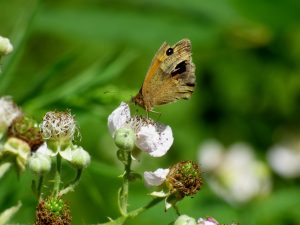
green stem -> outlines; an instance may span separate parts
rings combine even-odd
[[[163,200],[165,199],[163,198],[155,198],[151,200],[148,204],[143,207],[139,208],[128,213],[128,217],[133,218],[137,216],[148,209],[154,206]]]
[[[124,215],[114,220],[110,221],[106,223],[97,224],[100,225],[120,225],[124,224],[127,219],[130,218],[134,218],[148,209],[156,205],[163,200],[165,199],[163,198],[154,198],[146,205],[140,208],[134,210],[130,212],[126,215]]]
[[[127,214],[128,201],[129,189],[129,179],[131,171],[131,165],[132,161],[131,156],[131,152],[126,152],[127,154],[126,158],[127,160],[125,164],[124,162],[125,167],[125,169],[124,167],[125,172],[123,176],[123,181],[121,189],[119,193],[119,198],[118,200],[119,204],[119,208],[121,215],[126,216]]]
[[[56,171],[54,180],[53,193],[56,196],[58,196],[59,190],[61,179],[61,158],[60,154],[57,154],[56,161],[57,161],[56,164]]]
[[[80,178],[82,174],[82,169],[78,169],[77,172],[75,179],[71,182],[63,189],[60,191],[59,192],[59,196],[61,196],[71,191],[74,191],[74,189],[78,184],[80,180]]]
[[[42,187],[43,183],[44,177],[45,176],[41,175],[40,174],[37,188],[37,195],[38,199],[40,199]]]

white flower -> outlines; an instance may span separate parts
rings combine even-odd
[[[220,152],[217,155],[222,158],[216,160],[219,163],[213,162],[214,165],[210,172],[207,180],[212,189],[221,197],[230,203],[237,204],[246,202],[257,196],[268,194],[271,188],[271,181],[269,171],[266,165],[262,162],[255,159],[254,153],[251,147],[244,143],[238,143],[229,147],[227,151],[223,151],[224,147],[221,146],[216,152]],[[205,151],[201,149],[199,150],[204,152],[198,154],[206,159],[210,159],[205,155]],[[199,158],[201,164],[203,159]],[[210,160],[215,161],[214,157]],[[208,155],[214,155],[209,153],[208,153]]]
[[[217,168],[220,164],[222,160],[223,156],[223,146],[216,140],[213,139],[205,141],[199,148],[198,157],[198,158],[202,168],[203,168],[203,170],[208,172],[213,170]]]
[[[11,99],[11,98],[7,96],[5,97],[1,97],[0,100],[0,138],[6,130],[11,124],[14,119],[18,117],[22,114],[21,110],[17,107]]]
[[[108,124],[109,130],[114,138],[116,130],[123,128],[131,128],[134,132],[136,136],[136,140],[135,145],[142,150],[146,152],[150,155],[154,157],[159,157],[165,155],[170,148],[173,142],[173,138],[172,131],[170,127],[159,123],[154,122],[153,120],[140,117],[136,116],[131,118],[129,107],[127,103],[122,102],[119,107],[110,114],[108,118]]]
[[[158,186],[164,183],[169,172],[169,169],[162,169],[160,168],[153,172],[149,171],[145,171],[144,174],[144,179],[146,186],[150,187],[151,186]]]
[[[13,49],[13,48],[12,44],[11,44],[9,39],[4,37],[0,36],[0,58],[2,55],[6,55],[10,53]]]
[[[273,170],[282,177],[291,178],[299,177],[300,175],[300,149],[297,149],[297,146],[294,146],[294,148],[287,146],[280,144],[282,145],[277,145],[273,146],[269,151],[267,155],[268,161]]]
[[[214,218],[210,217],[205,218],[207,219],[200,218],[197,220],[197,224],[204,225],[217,225],[219,224],[218,221],[217,222]]]

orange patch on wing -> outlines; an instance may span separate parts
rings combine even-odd
[[[160,61],[157,57],[154,62],[152,64],[149,70],[148,71],[144,81],[143,87],[150,83],[149,81],[152,79],[156,72],[159,66],[160,66],[161,60]]]

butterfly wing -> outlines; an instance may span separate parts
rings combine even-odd
[[[183,39],[171,47],[166,42],[162,45],[156,54],[146,75],[145,80],[139,94],[143,101],[144,107],[147,110],[151,110],[153,106],[165,104],[181,99],[189,99],[194,90],[196,77],[195,76],[195,67],[192,62],[191,51],[191,42],[187,39]]]

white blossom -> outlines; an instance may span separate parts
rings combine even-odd
[[[114,137],[116,130],[123,128],[131,128],[134,132],[136,136],[136,140],[135,145],[140,149],[145,152],[154,157],[160,157],[166,154],[170,148],[173,142],[173,138],[172,131],[170,127],[156,122],[150,119],[137,116],[131,117],[129,108],[128,104],[122,102],[119,107],[114,110],[108,117],[108,124],[109,130],[113,137]]]
[[[211,157],[212,164],[214,165],[209,167],[213,169],[208,171],[208,183],[213,190],[221,197],[231,204],[240,204],[249,201],[255,197],[268,194],[271,188],[271,181],[269,171],[266,165],[262,162],[257,160],[251,147],[244,143],[237,143],[228,147],[227,150],[220,144],[219,150],[212,150],[218,152],[217,156],[222,158],[216,160]],[[199,153],[199,160],[200,164],[205,164],[209,163],[209,159],[213,154],[206,150],[200,149],[203,153]],[[205,159],[204,163],[201,157]]]
[[[153,172],[149,171],[145,171],[144,174],[144,179],[146,186],[150,187],[151,186],[158,186],[164,183],[169,172],[169,169],[164,169],[160,168]]]
[[[279,175],[286,178],[292,178],[299,177],[300,175],[300,149],[299,149],[295,146],[292,148],[288,146],[282,144],[278,144],[276,145],[275,145],[269,150],[267,155],[268,161],[273,170]]]
[[[209,217],[205,219],[201,218],[200,218],[197,220],[197,224],[202,225],[217,225],[219,224],[218,221],[217,221],[213,218],[211,217]]]
[[[13,51],[13,47],[9,39],[4,37],[0,36],[0,58],[2,55],[6,55]]]
[[[212,139],[204,142],[199,148],[198,156],[200,164],[204,171],[211,171],[218,167],[219,166],[221,162],[223,157],[224,151],[223,146],[216,140]]]
[[[0,139],[2,135],[11,124],[13,120],[21,115],[23,115],[22,114],[21,110],[17,107],[11,99],[10,97],[6,96],[0,98]]]

